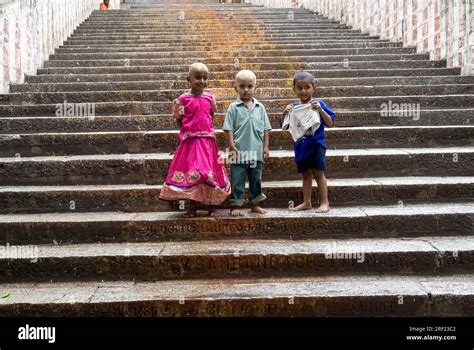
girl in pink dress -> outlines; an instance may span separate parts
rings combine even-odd
[[[160,199],[173,201],[178,200],[190,200],[190,208],[184,216],[189,217],[196,217],[196,202],[210,206],[208,215],[213,215],[215,206],[223,203],[230,194],[230,182],[223,162],[219,154],[215,136],[212,115],[218,109],[213,94],[203,91],[207,87],[208,69],[203,63],[196,63],[190,66],[187,80],[191,88],[190,92],[180,95],[173,103],[173,114],[180,128],[180,144],[174,157],[160,195]]]

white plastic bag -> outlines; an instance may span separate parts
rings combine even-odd
[[[299,105],[293,107],[293,109],[289,112],[285,118],[282,126],[282,130],[289,131],[292,137],[295,142],[308,133],[313,134],[320,127],[321,123],[320,115],[317,110],[312,109],[312,103],[307,104]]]

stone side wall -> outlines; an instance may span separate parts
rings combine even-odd
[[[0,93],[8,92],[10,83],[23,83],[25,74],[33,76],[53,52],[55,48],[61,45],[72,33],[76,27],[90,15],[92,11],[99,8],[101,0],[75,0],[71,1],[57,0],[0,0]],[[120,0],[111,0],[112,7],[116,9],[120,8]]]
[[[394,41],[401,41],[406,46],[415,46],[418,52],[423,53],[429,52],[432,60],[446,59],[449,67],[461,67],[463,75],[474,74],[474,0],[297,0],[248,0],[245,2],[272,7],[283,7],[288,8],[302,6],[330,18],[346,23],[356,29]]]

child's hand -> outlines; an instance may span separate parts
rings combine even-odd
[[[230,148],[230,152],[229,156],[232,157],[236,157],[236,159],[239,155],[239,152],[237,148],[238,147],[232,146]]]
[[[236,164],[240,158],[238,149],[234,146],[235,147],[230,147],[230,151],[228,155],[228,162],[231,164]]]
[[[321,111],[322,109],[321,105],[320,105],[319,101],[316,101],[312,103],[312,109],[314,110]]]
[[[214,97],[213,97],[212,101],[212,105],[211,112],[216,113],[218,109],[217,104],[217,103]]]
[[[178,118],[180,118],[182,115],[184,111],[184,108],[181,103],[178,99],[174,99],[173,102],[172,109],[173,117]]]
[[[265,147],[264,150],[264,159],[267,160],[270,156],[270,152],[268,147]]]
[[[294,105],[291,104],[287,105],[283,113],[283,116],[285,116],[289,113],[290,113],[293,108],[293,106]]]

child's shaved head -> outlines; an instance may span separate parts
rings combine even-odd
[[[239,72],[238,72],[236,76],[236,80],[238,81],[241,80],[252,80],[255,84],[256,82],[256,76],[252,71],[248,70],[243,70]]]
[[[316,80],[314,76],[310,73],[306,71],[301,71],[297,73],[296,73],[293,79],[293,86],[295,86],[296,85],[298,81],[302,81],[304,80],[310,82],[312,85],[316,85]]]
[[[209,72],[208,67],[204,64],[200,62],[196,62],[196,63],[191,64],[189,68],[189,75],[190,75],[196,72],[204,72],[208,73]]]

